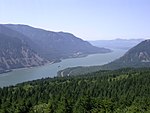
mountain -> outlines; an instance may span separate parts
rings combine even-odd
[[[103,66],[102,67],[102,68],[107,69],[116,69],[126,67],[150,67],[150,40],[146,40],[144,41],[143,41],[134,47],[130,49],[127,53],[120,58],[110,63]]]
[[[89,55],[87,54],[103,53],[112,52],[108,49],[102,48],[100,48],[93,46],[88,42],[74,36],[73,34],[61,32],[56,32],[48,31],[41,29],[31,27],[26,25],[0,24],[0,73],[7,72],[11,70],[11,69],[28,67],[39,66],[49,62],[50,63],[52,63],[60,61],[61,59],[73,57],[79,57]]]
[[[30,67],[42,65],[47,62],[46,60],[41,57],[31,49],[30,48],[27,43],[23,38],[27,38],[26,37],[19,33],[10,29],[9,29],[2,25],[0,25],[0,73],[6,72],[12,69],[19,68]],[[20,38],[21,36],[22,38],[22,39]]]
[[[111,51],[109,49],[101,48],[93,46],[88,42],[81,39],[73,35],[73,34],[61,32],[54,32],[41,29],[32,27],[27,25],[20,25],[6,24],[3,26],[5,26],[18,32],[28,37],[35,45],[33,49],[35,51],[44,57],[52,61],[58,60],[66,58],[77,57],[84,56],[89,54],[102,53],[106,53]],[[30,44],[31,46],[33,45],[31,44]]]
[[[89,41],[92,45],[99,47],[104,47],[112,49],[123,49],[128,50],[133,47],[137,45],[139,43],[145,40],[143,39],[115,39],[113,40],[103,40]]]

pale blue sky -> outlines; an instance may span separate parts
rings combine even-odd
[[[0,23],[4,24],[8,23],[19,24],[25,24],[33,26],[42,28],[53,31],[60,31],[69,32],[83,39],[88,40],[114,39],[117,38],[150,38],[150,0],[0,0]]]

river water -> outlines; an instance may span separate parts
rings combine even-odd
[[[0,87],[8,86],[11,85],[15,85],[15,84],[23,82],[28,81],[39,79],[47,77],[53,77],[57,75],[57,71],[70,67],[81,66],[86,66],[101,65],[105,64],[114,60],[118,58],[123,55],[126,51],[127,50],[123,50],[118,49],[114,50],[112,51],[114,52],[103,54],[96,54],[90,55],[86,57],[78,58],[74,58],[66,59],[62,60],[62,62],[51,64],[47,64],[43,66],[24,69],[19,69],[13,70],[13,71],[8,73],[0,74]]]

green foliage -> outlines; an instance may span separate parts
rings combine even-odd
[[[93,73],[80,76],[48,78],[33,81],[19,84],[15,86],[0,88],[0,113],[149,113],[150,111],[150,68],[136,69],[125,68],[125,69],[116,70],[112,71],[100,71]]]

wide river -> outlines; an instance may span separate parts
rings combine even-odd
[[[53,77],[57,75],[57,71],[61,70],[65,68],[79,66],[87,66],[100,65],[105,64],[114,60],[118,58],[123,55],[126,51],[127,50],[122,50],[116,49],[118,50],[113,50],[113,52],[104,54],[95,54],[87,56],[88,57],[76,58],[66,59],[62,60],[62,62],[52,64],[48,64],[43,66],[31,68],[25,69],[17,69],[13,71],[8,73],[0,74],[0,87],[8,86],[11,85],[15,85],[15,84],[23,82],[28,81],[34,80],[47,77]]]

